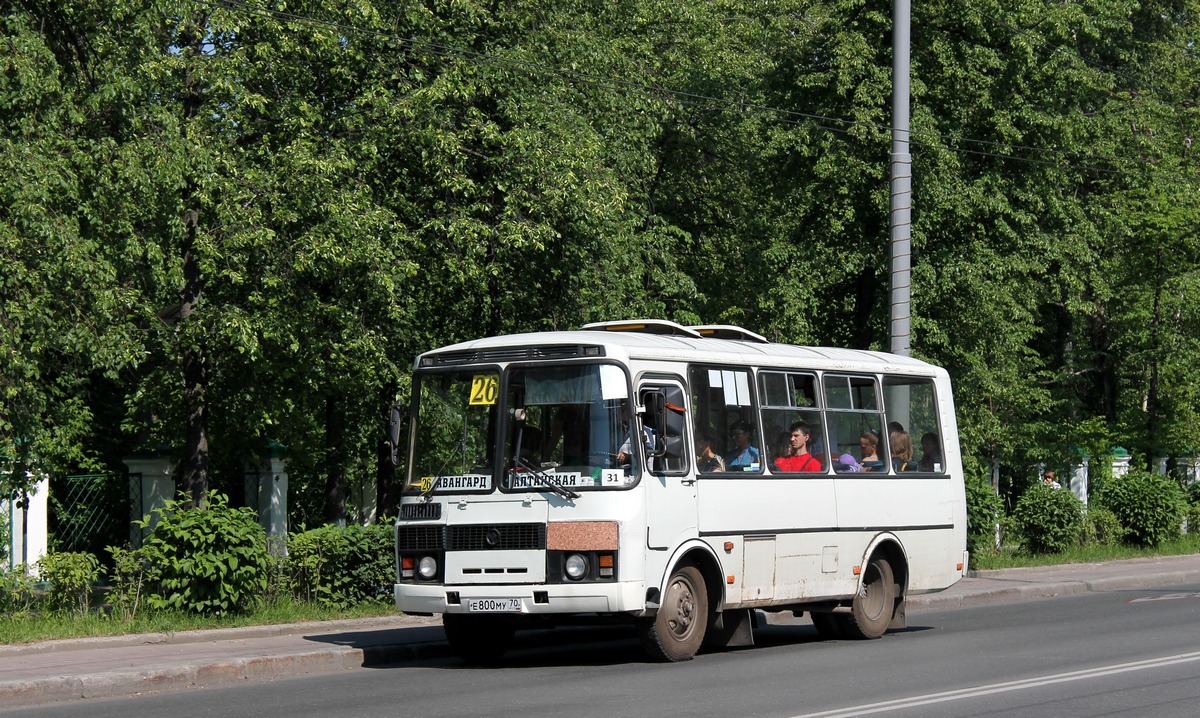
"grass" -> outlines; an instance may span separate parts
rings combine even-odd
[[[317,605],[289,600],[280,600],[243,614],[223,616],[205,616],[165,611],[143,612],[133,619],[125,621],[95,611],[84,617],[62,613],[40,613],[32,612],[0,615],[0,645],[12,645],[46,640],[146,633],[170,633],[192,630],[309,622],[396,615],[396,608],[392,602],[365,603],[349,609],[324,608]]]
[[[985,570],[1056,565],[1074,563],[1092,563],[1115,560],[1200,553],[1200,533],[1190,533],[1152,548],[1137,547],[1121,544],[1112,545],[1090,544],[1075,547],[1066,552],[1049,554],[1030,554],[1014,548],[1003,547],[997,550],[974,552],[969,559],[973,570]]]

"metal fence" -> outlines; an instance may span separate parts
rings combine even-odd
[[[50,532],[55,550],[89,552],[104,560],[108,555],[107,546],[125,546],[130,540],[129,525],[131,513],[131,498],[127,476],[118,474],[92,474],[52,478],[50,484]]]

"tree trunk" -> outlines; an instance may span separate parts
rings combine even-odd
[[[327,393],[325,414],[326,466],[326,523],[342,526],[346,523],[346,503],[347,485],[344,434],[344,410],[336,396]]]
[[[1147,448],[1146,457],[1148,465],[1147,470],[1152,471],[1158,440],[1157,436],[1160,424],[1159,375],[1159,363],[1161,316],[1161,298],[1164,279],[1164,264],[1163,251],[1160,245],[1156,253],[1156,267],[1149,353],[1150,365],[1150,373],[1147,397]]]
[[[207,431],[207,396],[208,368],[203,331],[191,326],[204,290],[205,281],[200,268],[197,246],[200,222],[199,191],[194,177],[188,176],[183,189],[183,205],[186,209],[184,242],[182,248],[183,285],[180,290],[180,324],[177,336],[181,342],[181,360],[184,386],[183,397],[186,421],[183,484],[189,496],[189,507],[203,506],[209,485],[209,449]],[[199,16],[186,36],[184,51],[190,60],[184,69],[182,133],[186,140],[192,123],[199,114],[203,103],[193,65],[202,57],[203,28],[207,21]]]
[[[396,397],[396,384],[390,381],[383,389],[379,406],[386,407],[382,424],[383,433],[378,445],[376,475],[377,501],[377,516],[396,518],[400,495],[400,487],[396,486],[396,469],[391,460],[392,449],[387,438],[390,420],[390,409]],[[403,446],[404,437],[400,441]]]

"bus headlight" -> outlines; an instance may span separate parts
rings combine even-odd
[[[431,556],[423,556],[418,563],[418,572],[421,578],[428,580],[434,578],[437,574],[437,562],[435,558]]]
[[[585,556],[577,553],[568,555],[565,561],[564,568],[567,577],[573,580],[580,580],[586,576],[588,572],[588,562]]]

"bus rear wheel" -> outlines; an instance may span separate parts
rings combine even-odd
[[[450,648],[467,663],[475,665],[493,665],[498,663],[511,645],[515,632],[515,627],[512,621],[500,616],[477,616],[457,614],[443,614],[443,626]]]
[[[696,567],[688,565],[677,568],[672,574],[663,592],[663,598],[656,616],[639,626],[639,633],[642,644],[649,657],[657,661],[672,662],[691,660],[702,644],[708,620],[708,598],[703,577]]]
[[[880,557],[872,557],[865,570],[860,588],[853,601],[849,614],[839,614],[842,630],[848,637],[860,639],[873,639],[881,637],[891,623],[896,607],[897,590],[892,569],[888,561]]]

